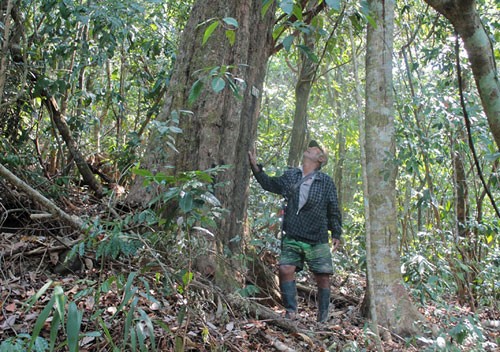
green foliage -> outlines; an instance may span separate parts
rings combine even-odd
[[[479,318],[474,315],[467,315],[463,317],[453,315],[455,308],[451,306],[442,306],[436,311],[447,311],[451,314],[442,315],[441,325],[444,327],[436,334],[434,339],[430,339],[425,337],[419,337],[420,343],[424,343],[428,347],[423,347],[421,351],[428,352],[437,352],[442,351],[457,352],[466,350],[473,352],[478,352],[487,350],[493,348],[485,339]]]
[[[31,339],[32,340],[30,335],[22,333],[14,337],[8,338],[0,343],[0,352],[25,352],[30,350]],[[36,352],[44,352],[49,350],[48,342],[42,337],[37,337],[34,342],[32,348],[31,346],[31,351]]]
[[[199,77],[193,84],[191,87],[188,98],[188,105],[192,105],[199,97],[203,91],[205,85],[209,84],[213,92],[218,93],[222,92],[227,86],[235,97],[241,100],[242,98],[240,91],[246,89],[246,82],[242,79],[235,76],[233,70],[247,65],[226,65],[224,66],[219,66],[209,67],[199,70],[194,73],[195,76]]]
[[[328,4],[327,5],[336,10],[339,11],[341,6],[341,1],[339,0],[326,0],[324,1]]]
[[[72,301],[60,286],[55,286],[50,300],[40,303],[39,299],[49,293],[53,282],[49,282],[36,293],[27,303],[27,310],[32,308],[34,304],[44,304],[43,309],[39,314],[31,334],[20,334],[2,341],[0,345],[0,351],[32,351],[36,352],[57,351],[67,348],[71,352],[79,351],[79,343],[84,338],[103,338],[113,350],[156,351],[157,345],[155,334],[159,328],[169,334],[169,328],[161,321],[151,319],[145,311],[138,304],[140,299],[145,299],[159,306],[161,304],[154,297],[149,294],[149,284],[143,279],[139,278],[144,286],[143,292],[135,284],[138,278],[137,273],[131,272],[126,279],[120,275],[110,277],[98,287],[91,288],[85,292],[79,291]],[[108,322],[104,322],[101,309],[94,312],[80,310],[76,302],[92,296],[98,303],[101,294],[110,292],[112,286],[118,297],[122,297],[113,315]],[[109,325],[120,316],[125,317],[122,329],[122,339],[115,341],[116,333],[110,334]],[[95,321],[95,327],[102,331],[81,331],[83,316],[88,321]],[[39,335],[49,321],[50,335],[44,338]],[[190,280],[187,275],[184,280]],[[187,288],[188,282],[183,286]]]
[[[430,261],[420,254],[409,253],[402,256],[402,272],[403,278],[406,283],[411,284],[412,292],[417,295],[422,305],[426,304],[428,299],[435,301],[440,299],[450,292],[450,288],[456,288],[453,283],[453,279],[450,268],[445,260],[440,260],[438,265],[434,265]]]
[[[26,61],[23,65],[10,65],[12,78],[8,80],[7,90],[13,92],[3,106],[17,115],[10,120],[17,121],[16,130],[10,133],[13,139],[21,143],[15,149],[25,151],[26,155],[18,165],[28,161],[30,168],[24,169],[39,172],[44,166],[46,173],[51,160],[56,168],[50,168],[49,178],[57,182],[61,179],[72,182],[63,183],[65,187],[78,182],[78,175],[66,163],[67,158],[65,146],[43,108],[40,96],[45,93],[56,98],[58,105],[64,108],[63,113],[84,155],[106,154],[110,169],[114,169],[116,178],[120,178],[138,157],[145,129],[145,119],[154,119],[160,110],[162,97],[169,82],[170,73],[176,56],[177,36],[186,21],[191,2],[129,0],[122,2],[107,1],[82,3],[67,1],[40,0],[33,3],[19,2],[17,12],[25,14],[22,25],[23,38],[31,39],[18,43]],[[21,66],[26,68],[15,78],[16,70]],[[37,150],[33,150],[33,140],[37,141]],[[3,119],[0,119],[0,131],[3,131]],[[116,181],[128,182],[126,177]],[[42,182],[28,182],[33,185]]]
[[[74,302],[67,302],[68,299],[63,290],[60,286],[55,286],[51,297],[39,314],[34,325],[31,335],[25,334],[21,334],[3,341],[0,347],[0,351],[55,351],[64,346],[68,347],[69,351],[74,352],[78,351],[79,340],[87,336],[97,337],[101,334],[97,331],[89,332],[81,332],[81,324],[83,312],[79,310]],[[45,295],[53,283],[49,281],[28,301],[27,310],[32,308],[39,298]],[[50,331],[49,340],[39,336],[47,321],[49,321],[49,317],[53,317],[50,321]]]
[[[236,39],[235,32],[239,27],[238,21],[231,17],[226,17],[221,19],[210,19],[200,24],[199,26],[208,25],[204,33],[202,41],[202,45],[205,45],[216,29],[220,26],[226,27],[225,33],[226,37],[231,45],[234,45]]]
[[[242,297],[252,297],[258,294],[260,291],[259,287],[258,287],[254,285],[246,285],[246,286],[242,288],[237,291]]]

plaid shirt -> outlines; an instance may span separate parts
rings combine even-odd
[[[318,171],[315,176],[309,192],[307,203],[298,211],[300,187],[294,187],[303,177],[301,168],[293,168],[285,171],[283,175],[278,177],[269,177],[261,168],[261,172],[254,172],[255,177],[264,190],[284,196],[287,202],[284,218],[283,229],[286,236],[309,243],[328,243],[328,232],[330,230],[333,238],[340,239],[342,231],[341,226],[341,214],[339,209],[336,188],[331,177],[324,173]]]

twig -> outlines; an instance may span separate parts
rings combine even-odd
[[[485,190],[489,198],[498,218],[500,218],[500,211],[496,204],[495,200],[489,189],[482,172],[481,166],[480,166],[476,151],[472,136],[470,119],[467,111],[466,106],[462,85],[463,85],[462,80],[461,67],[459,53],[459,37],[457,32],[456,34],[455,49],[457,72],[457,76],[460,99],[464,119],[468,137],[469,146],[473,155],[474,162],[479,176]]]

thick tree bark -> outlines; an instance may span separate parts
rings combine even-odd
[[[367,245],[374,262],[366,264],[371,268],[370,278],[365,296],[365,307],[371,305],[376,308],[378,323],[399,334],[407,335],[415,331],[414,321],[421,318],[411,302],[402,281],[400,269],[400,256],[397,224],[396,193],[395,183],[397,170],[395,154],[394,102],[392,87],[392,68],[394,9],[394,1],[369,0],[370,11],[377,26],[368,25],[366,67],[366,88],[365,139],[368,210],[367,229],[371,232],[366,235],[370,241]]]
[[[470,61],[472,70],[486,116],[487,116],[490,129],[498,149],[500,149],[500,82],[494,56],[492,44],[477,12],[475,0],[426,0],[426,2],[450,21],[456,31],[462,39]]]
[[[176,153],[167,148],[168,138],[157,133],[152,134],[141,166],[155,172],[160,171],[177,173],[189,170],[203,170],[219,165],[233,165],[230,169],[218,175],[216,183],[224,182],[224,187],[217,187],[214,194],[228,211],[227,215],[221,219],[214,230],[219,254],[226,253],[228,249],[233,253],[241,251],[241,242],[233,240],[238,237],[243,238],[243,224],[245,219],[250,168],[249,170],[247,154],[255,138],[266,66],[273,47],[272,33],[274,8],[272,7],[262,16],[262,1],[258,0],[231,2],[221,0],[207,1],[200,0],[195,3],[180,42],[179,52],[167,93],[165,105],[157,121],[166,122],[176,115],[179,117],[179,126],[183,131],[175,140]],[[245,81],[245,87],[239,86],[242,99],[238,99],[228,88],[219,93],[214,93],[210,87],[211,78],[206,84],[198,99],[189,107],[188,100],[190,89],[195,81],[202,78],[203,69],[224,66],[228,64],[228,72]],[[236,39],[233,45],[229,43],[221,23],[204,45],[202,43],[205,30],[209,24],[201,24],[211,19],[220,19],[233,16],[238,22],[238,27],[235,31]],[[143,202],[151,199],[155,191],[143,188],[139,179],[132,189],[129,200],[133,202]],[[170,164],[175,169],[167,169]]]

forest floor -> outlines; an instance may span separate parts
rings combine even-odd
[[[50,231],[43,232],[40,220],[34,227],[26,220],[15,224],[6,220],[0,226],[0,351],[24,350],[33,336],[33,350],[44,351],[49,349],[48,343],[53,343],[53,351],[68,351],[70,330],[75,329],[74,316],[82,324],[77,326],[80,351],[114,351],[145,350],[180,351],[376,351],[375,339],[360,311],[365,284],[364,277],[347,272],[332,279],[332,303],[328,322],[320,325],[316,324],[313,280],[306,274],[300,277],[299,303],[300,309],[298,318],[292,321],[283,319],[283,307],[269,299],[226,296],[199,274],[168,278],[164,270],[147,251],[125,260],[110,260],[97,264],[91,260],[83,260],[71,270],[60,270],[60,255],[66,249],[52,234],[56,230],[51,223]],[[426,321],[424,330],[432,333],[406,338],[381,330],[383,351],[498,351],[500,342],[500,311],[491,307],[479,308],[474,312],[449,298],[446,305],[433,303],[429,300],[419,308]],[[264,306],[269,310],[257,314],[251,303]],[[75,302],[78,314],[69,308],[69,302]],[[59,324],[56,312],[62,317],[66,324]],[[66,240],[78,235],[71,233]]]

